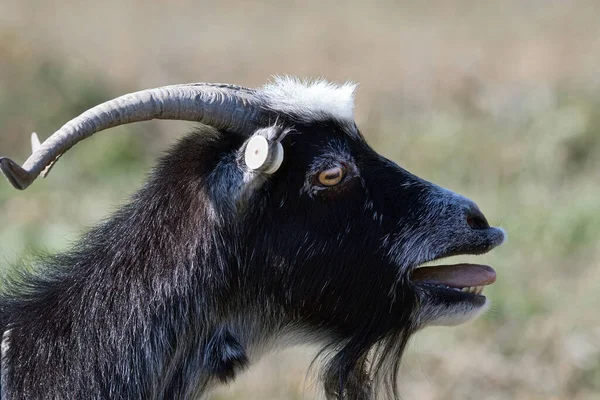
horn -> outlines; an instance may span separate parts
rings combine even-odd
[[[42,173],[44,177],[56,161],[74,145],[100,131],[130,123],[155,119],[162,119],[196,121],[216,128],[249,135],[264,124],[268,117],[252,89],[232,85],[203,83],[194,83],[150,89],[128,94],[109,101],[92,108],[67,123],[40,145],[36,134],[32,135],[32,143],[33,153],[21,167],[9,158],[0,158],[0,169],[15,188],[24,190]]]

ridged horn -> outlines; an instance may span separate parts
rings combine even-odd
[[[68,122],[40,145],[33,140],[33,153],[22,166],[7,158],[0,158],[0,169],[15,188],[25,190],[41,173],[45,176],[59,157],[77,143],[100,131],[121,125],[155,119],[161,119],[195,121],[217,128],[249,135],[263,124],[266,117],[260,101],[256,98],[254,90],[232,85],[203,83],[193,83],[155,88],[124,95],[94,107]]]

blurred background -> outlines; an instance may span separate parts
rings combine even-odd
[[[199,81],[234,83],[252,87],[265,83],[274,73],[359,82],[355,119],[374,148],[418,175],[476,200],[491,222],[507,229],[510,238],[504,246],[476,260],[496,267],[498,282],[485,290],[493,305],[485,317],[457,328],[429,328],[414,337],[401,371],[400,392],[404,400],[441,399],[600,399],[600,23],[600,3],[594,0],[535,0],[344,1],[277,1],[258,3],[230,0],[217,2],[175,0],[149,1],[0,0],[0,153],[22,162],[29,154],[29,134],[35,130],[44,139],[71,118],[93,105],[127,92],[169,84]],[[162,121],[119,127],[85,142],[61,159],[48,179],[37,182],[26,192],[14,191],[6,181],[0,182],[0,268],[6,271],[35,252],[64,250],[86,228],[108,216],[140,186],[147,172],[161,152],[192,128],[192,124]],[[299,348],[267,357],[234,384],[213,394],[211,399],[313,399],[318,391],[313,376],[306,373],[315,349]],[[468,256],[455,261],[473,261]]]

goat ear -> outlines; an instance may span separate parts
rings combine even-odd
[[[224,383],[234,380],[237,371],[247,368],[249,364],[249,360],[243,347],[233,334],[228,328],[223,326],[218,329],[207,344],[204,356],[203,365],[204,369]]]
[[[284,158],[284,150],[281,142],[290,130],[277,125],[270,127],[259,129],[242,145],[237,154],[237,162],[239,170],[242,172],[242,180],[235,197],[236,208],[244,207],[252,196],[281,166]]]

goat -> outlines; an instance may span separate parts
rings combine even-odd
[[[397,377],[401,357],[410,336],[427,325],[455,325],[474,318],[486,308],[483,286],[495,282],[495,270],[483,265],[465,264],[418,268],[427,262],[455,255],[485,253],[504,242],[504,230],[491,226],[473,201],[415,176],[371,149],[353,119],[355,85],[278,77],[258,90],[223,84],[196,83],[157,88],[122,96],[90,109],[68,123],[42,143],[32,137],[33,153],[22,167],[8,158],[0,158],[0,167],[14,187],[25,190],[40,174],[45,176],[59,157],[76,143],[103,129],[152,118],[197,121],[203,126],[183,139],[159,162],[146,183],[112,218],[88,231],[70,251],[41,259],[39,268],[3,284],[0,300],[0,331],[2,335],[1,391],[4,399],[179,399],[201,397],[273,348],[308,342],[320,346],[321,379],[327,398],[369,400],[383,394],[397,398]]]

